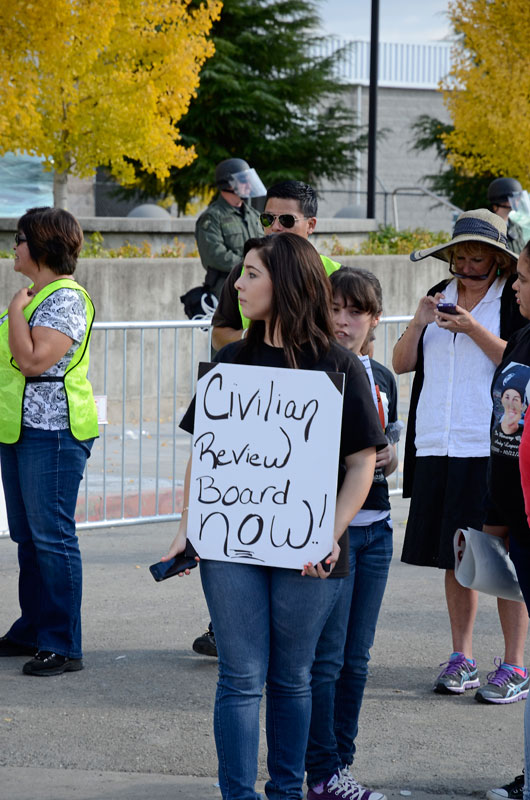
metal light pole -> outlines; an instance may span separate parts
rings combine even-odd
[[[367,218],[375,218],[376,158],[377,108],[378,61],[379,29],[379,0],[371,0],[371,25],[369,105],[368,150],[367,195]]]

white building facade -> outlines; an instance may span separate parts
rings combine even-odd
[[[381,133],[378,139],[376,164],[377,184],[376,214],[378,222],[393,224],[392,193],[397,189],[426,185],[423,176],[437,172],[441,166],[433,149],[423,152],[412,150],[414,140],[412,125],[420,115],[426,114],[447,123],[449,119],[439,87],[441,80],[448,74],[451,63],[451,46],[445,43],[411,44],[381,42],[379,46],[379,64],[377,128]],[[337,74],[349,86],[346,101],[358,125],[368,126],[370,43],[365,41],[350,42],[330,37],[323,42],[318,54],[329,55],[346,45],[349,49],[337,62]],[[397,202],[400,228],[424,227],[433,230],[452,230],[453,211],[440,205],[434,208],[434,201],[426,196],[399,193]],[[320,191],[320,217],[331,217],[346,206],[360,206],[365,214],[366,205],[367,157],[363,155],[358,158],[359,175],[345,180],[341,185],[327,183]]]

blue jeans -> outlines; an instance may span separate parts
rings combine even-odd
[[[392,526],[388,518],[364,527],[350,526],[350,575],[343,580],[343,588],[320,636],[312,671],[312,710],[310,731],[306,756],[307,784],[312,787],[353,761],[360,709],[368,673],[370,650],[374,642],[376,626],[392,556]]]
[[[305,576],[294,570],[243,564],[203,560],[200,564],[202,583],[215,634],[219,658],[219,673],[214,712],[214,728],[219,764],[219,780],[223,800],[256,800],[260,797],[254,789],[257,776],[259,733],[259,710],[263,687],[267,684],[266,730],[267,735],[269,780],[265,789],[268,800],[301,800],[304,774],[304,759],[311,713],[311,667],[319,635],[340,591],[343,579],[316,579]]]
[[[0,444],[0,454],[10,536],[18,546],[20,616],[6,633],[13,642],[73,658],[81,658],[81,617],[82,567],[74,516],[79,487],[93,441],[78,442],[68,430],[52,431],[24,427],[20,441],[12,445]]]

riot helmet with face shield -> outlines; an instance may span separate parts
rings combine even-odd
[[[262,196],[266,195],[266,190],[255,169],[249,167],[249,165],[245,160],[238,158],[231,158],[223,161],[218,164],[215,171],[215,180],[218,188],[222,191],[233,193],[243,199]]]

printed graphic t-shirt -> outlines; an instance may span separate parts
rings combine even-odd
[[[85,336],[87,321],[85,299],[83,293],[73,289],[61,288],[49,295],[36,309],[30,320],[30,327],[45,327],[60,331],[73,340],[73,344],[62,358],[42,374],[47,377],[63,377],[72,358]],[[67,401],[63,382],[32,382],[26,384],[24,396],[22,424],[27,427],[49,430],[63,430],[69,428]]]
[[[525,524],[526,519],[519,467],[519,451],[525,416],[529,401],[530,391],[530,324],[513,335],[508,342],[502,361],[494,373],[491,390],[493,405],[491,432],[491,450],[489,466],[489,493],[493,503],[500,515],[499,523],[518,527]]]
[[[397,389],[395,380],[389,369],[375,360],[369,359],[374,384],[378,387],[383,408],[385,433],[390,424],[397,422]],[[367,510],[386,512],[390,511],[388,484],[382,468],[377,467],[374,474],[374,480],[362,509],[351,523],[360,525],[371,524],[363,521],[364,517],[363,512]],[[376,395],[375,404],[379,402]],[[365,363],[364,357],[360,362]],[[378,518],[384,518],[383,514]]]

